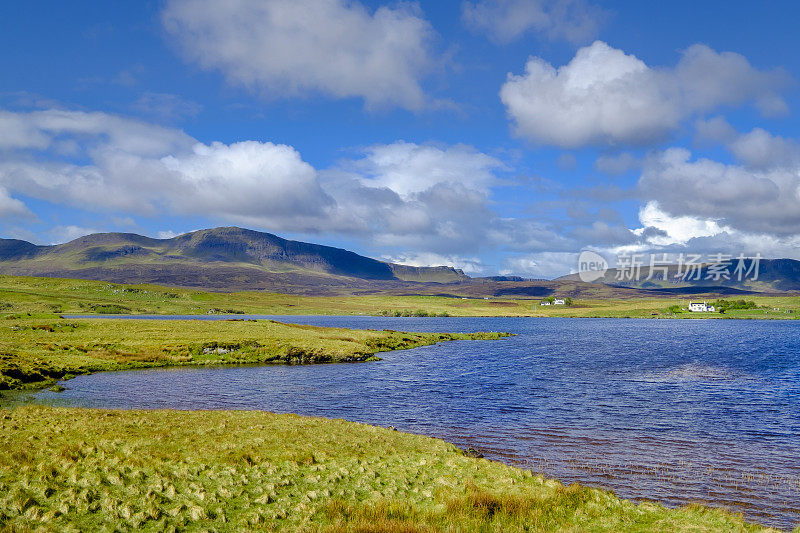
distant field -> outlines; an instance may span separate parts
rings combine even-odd
[[[0,317],[37,315],[129,313],[136,314],[172,314],[245,313],[249,314],[392,315],[513,316],[616,317],[657,318],[753,318],[794,319],[800,312],[800,296],[735,296],[755,301],[761,308],[752,310],[733,310],[723,315],[716,313],[682,313],[675,315],[669,312],[669,306],[687,307],[690,298],[597,298],[575,299],[573,306],[538,306],[539,299],[493,297],[488,299],[433,296],[301,296],[260,292],[221,293],[147,285],[124,285],[96,281],[0,276]],[[704,300],[701,295],[692,300]]]
[[[350,422],[256,412],[204,411],[117,411],[34,406],[0,411],[0,531],[276,531],[362,532],[503,531],[767,531],[725,511],[694,506],[671,510],[650,502],[638,504],[617,498],[610,492],[573,485],[568,486],[532,473],[482,459],[469,458],[452,445],[438,440]]]

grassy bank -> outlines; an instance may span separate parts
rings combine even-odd
[[[392,331],[355,330],[287,324],[270,321],[196,321],[115,320],[111,319],[64,320],[32,317],[0,320],[0,389],[38,388],[72,375],[101,371],[176,365],[229,364],[304,364],[367,361],[378,352],[410,348],[453,340],[497,339],[505,334],[497,333],[408,333]]]
[[[724,511],[693,506],[670,511],[655,503],[633,504],[604,491],[574,485],[566,487],[553,480],[487,460],[470,458],[443,441],[350,422],[253,412],[111,411],[34,406],[0,411],[0,531],[195,530],[216,531],[271,530],[410,532],[427,531],[761,531]]]
[[[576,299],[573,306],[538,306],[539,299],[493,297],[488,299],[433,296],[398,296],[376,295],[324,297],[318,296],[300,296],[261,292],[214,293],[191,289],[171,288],[153,285],[125,285],[94,281],[6,276],[0,276],[0,317],[56,316],[60,314],[244,314],[307,315],[393,315],[504,316],[619,317],[650,318],[716,318],[793,319],[800,317],[800,296],[744,296],[748,300],[754,300],[759,308],[747,310],[732,310],[724,315],[717,313],[670,313],[670,306],[686,307],[690,299],[714,301],[718,298],[610,298]]]

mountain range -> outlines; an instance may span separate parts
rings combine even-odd
[[[575,274],[552,280],[527,280],[517,277],[496,277],[471,278],[462,271],[448,266],[414,267],[373,259],[339,248],[284,239],[273,234],[234,227],[223,227],[196,231],[166,239],[157,239],[130,233],[100,233],[85,236],[64,244],[41,246],[17,239],[0,239],[0,274],[90,279],[121,283],[152,283],[171,286],[195,287],[218,291],[255,290],[309,295],[374,294],[411,294],[468,297],[506,296],[538,298],[555,294],[574,297],[628,297],[706,293],[726,295],[752,292],[775,293],[800,290],[800,260],[760,260],[758,281],[744,280],[694,281],[682,282],[651,280],[645,268],[639,282],[619,282],[613,269],[597,282],[584,284]]]
[[[686,293],[725,289],[761,293],[775,293],[800,291],[800,261],[789,259],[744,259],[740,266],[738,260],[734,258],[720,263],[707,262],[691,266],[675,264],[652,267],[653,273],[650,266],[615,268],[608,269],[604,275],[594,282],[605,285],[670,293]],[[557,279],[574,281],[580,279],[579,274],[571,274]]]
[[[196,231],[167,239],[157,239],[130,233],[100,233],[85,236],[64,244],[48,246],[39,246],[22,240],[0,239],[0,274],[80,278],[132,283],[155,283],[216,289],[274,289],[283,285],[346,285],[366,281],[399,282],[455,282],[469,279],[462,271],[451,267],[415,267],[372,259],[338,248],[284,239],[272,234],[234,227],[222,227]]]

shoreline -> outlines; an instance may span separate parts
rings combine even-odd
[[[208,315],[204,314],[188,315],[182,315],[164,314],[160,315],[146,314],[139,315],[133,314],[105,315],[59,315],[59,318],[68,320],[75,319],[97,319],[176,320],[237,321],[254,320],[248,316],[261,317],[307,317],[311,316],[328,317],[348,317],[352,318],[363,317],[394,319],[419,318],[434,318],[438,319],[457,318],[578,318],[595,319],[599,318],[612,319],[682,320],[778,320],[789,321],[800,320],[800,316],[791,318],[771,316],[762,317],[748,316],[713,316],[713,313],[709,315],[687,316],[626,316],[604,315],[504,315],[500,314],[492,315],[460,315],[417,317],[412,316],[404,317],[385,316],[378,314],[327,314],[309,313],[307,314],[289,314],[243,315]],[[254,318],[258,320],[270,320],[267,318]]]
[[[28,318],[0,322],[0,390],[43,389],[53,386],[59,381],[79,375],[103,371],[184,366],[259,364],[314,364],[366,362],[378,359],[378,353],[407,349],[457,340],[498,340],[512,334],[501,332],[451,333],[429,333],[328,328],[270,321],[121,320],[115,319],[54,320]]]

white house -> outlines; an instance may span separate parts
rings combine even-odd
[[[565,305],[565,300],[563,299],[555,299],[553,303],[555,305]]]
[[[540,302],[541,307],[542,306],[549,306],[551,305],[550,301],[544,300]]]
[[[705,302],[690,302],[688,308],[689,312],[714,312],[716,308],[712,305],[709,305]]]

